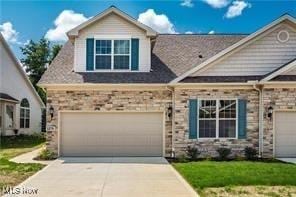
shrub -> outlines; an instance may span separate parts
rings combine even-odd
[[[39,153],[37,157],[34,159],[39,160],[52,160],[57,158],[55,153],[45,148],[43,148]]]
[[[201,152],[199,151],[197,147],[193,146],[188,146],[186,152],[188,158],[192,160],[197,160],[197,159]]]
[[[219,159],[222,160],[227,160],[229,156],[231,153],[231,149],[229,148],[221,147],[216,150],[217,151],[219,155]]]
[[[258,153],[256,149],[252,147],[246,147],[244,150],[245,157],[249,160],[253,160],[257,159],[257,157]]]
[[[176,161],[181,163],[185,163],[188,162],[187,158],[185,154],[182,154],[176,158]]]

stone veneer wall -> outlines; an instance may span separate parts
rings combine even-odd
[[[258,92],[254,90],[246,89],[239,90],[207,89],[175,89],[175,130],[173,136],[173,146],[175,149],[177,155],[185,154],[184,152],[188,146],[196,144],[202,152],[201,155],[205,157],[212,156],[217,156],[216,149],[222,146],[225,146],[232,149],[233,155],[238,155],[243,156],[243,151],[246,146],[251,146],[258,149],[259,144],[258,143],[259,130],[258,127],[259,111],[259,107]],[[189,139],[188,134],[188,99],[196,99],[194,98],[205,99],[231,99],[240,98],[248,100],[247,107],[247,139],[212,139],[208,140],[204,139]]]
[[[272,106],[274,111],[279,110],[296,110],[296,88],[267,88],[269,89],[264,89],[263,96],[264,114],[264,124],[263,145],[263,157],[273,157],[273,126],[274,126],[273,122],[273,118],[269,119],[267,116],[267,109],[271,106]]]
[[[99,90],[95,91],[89,90],[81,91],[47,90],[47,105],[55,108],[53,119],[51,120],[48,110],[47,111],[47,148],[57,153],[58,153],[58,116],[58,110],[82,110],[111,111],[122,111],[126,110],[135,111],[142,111],[165,110],[167,113],[167,110],[172,104],[171,92],[167,90],[135,91],[107,91]],[[166,155],[169,156],[171,152],[172,136],[172,124],[170,119],[166,119],[165,130],[165,139]]]

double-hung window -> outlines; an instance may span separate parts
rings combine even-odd
[[[199,138],[237,138],[237,100],[200,100],[198,105],[199,115],[199,120],[198,118],[199,124]]]
[[[27,99],[25,98],[23,99],[22,100],[20,106],[20,128],[30,128],[30,105]]]
[[[98,70],[130,70],[131,55],[130,44],[131,43],[129,39],[121,40],[118,39],[114,40],[109,40],[105,39],[107,40],[95,40],[95,69]]]

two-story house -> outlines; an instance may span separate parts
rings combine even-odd
[[[204,156],[215,156],[217,147],[225,146],[231,148],[233,155],[242,155],[245,147],[255,147],[263,157],[296,157],[296,19],[288,15],[284,15],[250,35],[207,35],[159,34],[115,7],[111,7],[68,32],[69,39],[43,76],[38,84],[47,91],[48,134],[47,147],[60,156],[167,156],[183,154],[188,146],[196,145]]]

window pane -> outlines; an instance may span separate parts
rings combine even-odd
[[[114,69],[129,69],[129,56],[116,56],[118,55],[114,56]]]
[[[30,107],[28,100],[25,98],[23,99],[22,100],[20,106],[23,107]]]
[[[129,44],[130,46],[129,40],[114,40],[114,54],[129,54]]]
[[[25,111],[25,116],[26,118],[30,118],[30,111],[31,110],[27,109]]]
[[[199,123],[199,137],[202,138],[215,138],[216,136],[216,120],[200,120]]]
[[[23,118],[25,114],[25,110],[22,108],[20,108],[20,118]]]
[[[24,119],[22,118],[20,118],[20,128],[24,128]]]
[[[234,100],[220,100],[219,103],[219,118],[236,118],[236,101]]]
[[[111,40],[96,40],[96,54],[111,54]]]
[[[102,56],[98,55],[96,55],[96,69],[111,69],[111,56],[107,55]]]
[[[200,103],[199,117],[202,118],[216,118],[216,100],[202,100]]]
[[[6,115],[5,120],[6,120],[5,124],[7,128],[13,128],[14,124],[14,113],[13,115],[14,111],[14,107],[10,105],[7,105],[6,108]]]
[[[30,121],[31,120],[27,119],[25,121],[26,126],[25,124],[25,128],[29,128],[30,126]]]
[[[236,121],[234,120],[219,120],[219,137],[224,137],[222,138],[228,137],[235,138],[236,134]]]

